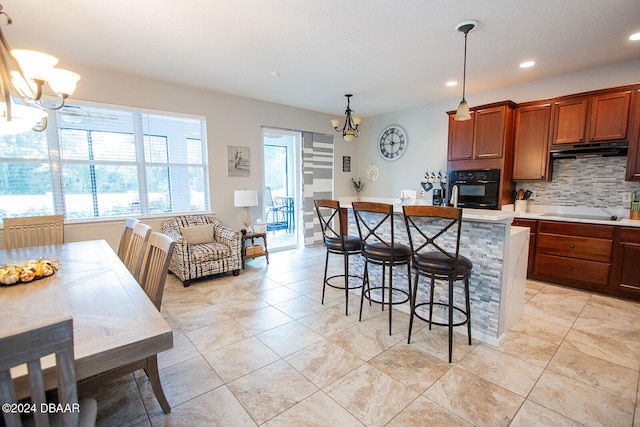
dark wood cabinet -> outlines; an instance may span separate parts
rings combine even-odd
[[[550,156],[549,151],[551,108],[551,104],[547,103],[519,106],[515,111],[515,127],[513,173],[513,181],[524,180],[546,180],[550,178]]]
[[[512,108],[506,105],[495,107],[476,110],[474,133],[474,139],[475,143],[474,150],[475,159],[503,158],[506,143],[512,144],[512,139],[507,140],[506,126],[511,124]]]
[[[478,106],[471,109],[471,120],[459,122],[454,120],[455,111],[449,111],[448,158],[447,167],[449,171],[458,170],[500,169],[500,176],[499,190],[500,196],[498,208],[505,204],[513,202],[512,192],[514,187],[512,178],[513,158],[513,112],[516,104],[511,101],[504,101],[496,103]]]
[[[640,228],[630,227],[620,227],[620,233],[617,245],[617,257],[616,274],[614,282],[617,293],[635,297],[636,299],[640,298],[640,269],[638,264],[640,261]]]
[[[512,145],[512,126],[513,104],[509,102],[496,105],[475,108],[471,113],[471,121],[454,121],[455,111],[449,112],[449,134],[448,161],[465,160],[499,159],[504,157],[506,149],[505,144]]]
[[[552,143],[557,144],[593,143],[602,141],[623,140],[627,139],[627,133],[630,109],[631,95],[631,89],[622,91],[602,93],[594,96],[581,96],[556,100],[554,104],[553,131]]]
[[[631,120],[629,140],[629,146],[626,169],[625,180],[630,181],[640,181],[640,89],[633,90],[632,99]]]
[[[474,133],[475,113],[471,112],[471,119],[466,121],[455,121],[455,111],[453,114],[449,114],[448,151],[448,160],[472,160],[474,153],[473,154]]]
[[[612,266],[615,226],[549,221],[540,221],[536,242],[536,252],[533,275],[539,279],[589,290],[608,291]]]
[[[528,255],[527,276],[531,275],[533,271],[534,262],[535,258],[536,236],[536,230],[537,222],[536,220],[526,219],[514,218],[511,225],[525,227],[530,228],[529,251]]]
[[[577,143],[584,142],[585,138],[587,112],[588,110],[588,98],[571,99],[556,101],[554,107],[554,124],[555,122],[553,143],[557,144],[566,143]]]

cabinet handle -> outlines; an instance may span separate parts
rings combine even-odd
[[[591,137],[590,140],[593,141],[595,140],[595,137]]]
[[[574,244],[572,244],[571,243],[570,248],[574,249],[572,248],[575,248]]]
[[[570,271],[572,271],[572,266],[569,266],[568,269]]]
[[[583,138],[579,138],[579,142],[583,142]]]

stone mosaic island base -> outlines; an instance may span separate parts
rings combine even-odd
[[[491,345],[500,346],[504,340],[506,333],[521,317],[523,311],[529,241],[529,228],[511,226],[514,212],[471,209],[464,209],[460,253],[473,261],[473,269],[470,281],[471,315],[472,323],[472,338]],[[401,205],[394,205],[394,232],[396,242],[408,243]],[[398,286],[407,289],[407,267],[401,266],[394,269],[394,287]],[[341,207],[348,207],[349,221],[349,234],[359,235],[349,200],[341,200]],[[370,280],[372,284],[381,283],[382,269],[377,266],[370,266]],[[352,274],[364,271],[364,257],[352,257]],[[463,295],[461,286],[455,286],[455,303],[463,308]],[[421,277],[419,293],[428,288],[428,280]],[[409,313],[409,303],[394,306],[395,308]],[[457,331],[466,335],[466,326],[456,328]],[[402,326],[394,324],[394,334],[400,332]]]

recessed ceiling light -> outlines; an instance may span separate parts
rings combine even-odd
[[[533,61],[526,61],[520,64],[520,68],[527,68],[531,67],[535,65],[535,62]]]
[[[447,87],[450,87],[457,86],[458,82],[456,81],[448,81],[446,84]]]
[[[276,71],[271,71],[270,74],[272,77],[279,77],[280,75],[280,73]]]
[[[640,40],[640,31],[629,36],[629,40],[636,41]]]

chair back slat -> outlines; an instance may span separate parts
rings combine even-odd
[[[124,262],[126,257],[126,254],[133,236],[133,231],[135,226],[140,220],[133,218],[127,218],[125,221],[125,227],[119,243],[118,251],[117,253],[119,258]]]
[[[40,246],[62,244],[64,240],[64,219],[63,215],[53,215],[49,216],[44,216],[13,218],[3,218],[4,225],[5,245],[6,249],[13,249]]]
[[[15,398],[16,394],[10,371],[12,368],[27,363],[28,379],[31,395],[31,402],[39,408],[46,403],[41,358],[55,353],[58,388],[58,398],[61,405],[71,407],[78,402],[74,361],[73,338],[73,320],[68,316],[63,319],[41,324],[35,327],[0,336],[0,346],[3,350],[0,356],[0,398],[3,403],[12,402],[17,402]],[[63,426],[78,426],[78,411],[66,411],[61,414]],[[49,426],[48,413],[37,411],[34,415],[35,426]],[[7,426],[22,426],[19,414],[4,413],[4,418]]]
[[[134,226],[131,239],[123,261],[132,275],[139,281],[140,270],[143,260],[145,250],[149,236],[152,231],[151,227],[143,223],[139,222]]]
[[[140,274],[140,278],[139,283],[159,311],[160,311],[163,293],[170,260],[174,250],[176,243],[172,238],[164,234],[153,232],[149,237]]]

